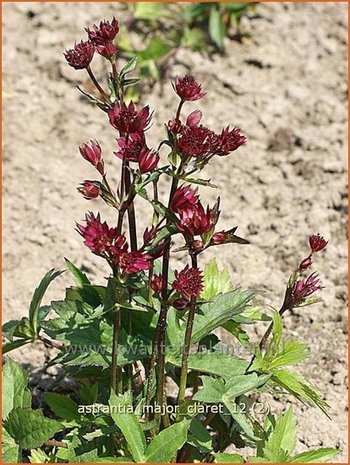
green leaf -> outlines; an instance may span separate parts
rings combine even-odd
[[[137,57],[133,57],[122,69],[120,72],[120,78],[122,78],[127,74],[135,70],[137,63]]]
[[[224,397],[224,404],[227,409],[239,427],[250,440],[256,441],[260,439],[255,435],[252,427],[248,420],[245,412],[240,411],[240,409],[237,409],[237,405],[228,398]]]
[[[33,410],[29,408],[15,408],[10,413],[7,420],[3,423],[7,431],[14,439],[21,449],[29,449],[42,446],[44,442],[52,438],[57,432],[61,431],[64,427],[63,425],[55,420],[45,418],[41,410]]]
[[[221,5],[226,9],[235,12],[241,12],[245,10],[247,10],[255,3],[251,2],[244,3],[242,2],[222,2]]]
[[[219,327],[232,318],[233,316],[243,312],[247,307],[251,299],[256,295],[256,291],[243,291],[235,290],[224,294],[220,294],[211,302],[204,304],[200,307],[200,312],[195,317],[191,341],[192,345],[198,342],[213,330]],[[179,343],[182,344],[185,330],[184,326],[181,330],[182,334],[179,334]]]
[[[212,438],[210,434],[200,421],[195,418],[193,418],[190,423],[189,434],[187,442],[192,445],[198,449],[200,453],[209,453],[212,449]]]
[[[165,9],[163,4],[160,2],[151,2],[153,3],[145,2],[136,2],[134,12],[134,18],[138,20],[154,20],[169,15],[169,12]]]
[[[297,433],[296,426],[296,422],[292,411],[292,407],[289,407],[287,411],[283,415],[277,419],[276,423],[272,432],[270,435],[268,440],[264,447],[264,456],[266,456],[268,451],[272,452],[272,453],[276,450],[281,449],[286,452],[292,453],[296,445]]]
[[[288,463],[290,458],[288,452],[280,448],[276,448],[278,449],[270,450],[266,451],[264,457],[263,462],[274,463]],[[260,460],[257,461],[260,462]]]
[[[210,9],[209,18],[209,23],[208,27],[210,38],[221,51],[224,47],[223,39],[226,34],[226,27],[223,20],[222,15],[218,6],[213,4]]]
[[[217,453],[213,454],[215,463],[244,463],[244,459],[239,455],[237,454],[227,453],[223,452],[225,453]]]
[[[272,374],[263,375],[259,376],[255,373],[247,374],[235,376],[226,383],[224,395],[225,399],[232,400],[237,397],[241,395],[249,392],[263,385],[267,382],[271,375]]]
[[[126,395],[122,396],[117,396],[113,391],[110,397],[109,404],[111,408],[111,415],[114,422],[121,431],[127,443],[128,448],[135,462],[145,462],[145,458],[146,440],[140,424],[135,414],[133,413],[127,413],[128,406],[132,409],[132,405],[129,403]]]
[[[78,393],[81,403],[86,405],[90,405],[94,404],[97,400],[98,394],[98,382],[91,384],[85,384],[81,386]]]
[[[19,447],[14,440],[7,431],[3,427],[2,432],[2,463],[19,463],[22,461],[20,455]]]
[[[269,364],[269,369],[273,369],[278,367],[290,365],[295,365],[305,360],[309,355],[309,350],[306,345],[299,341],[290,339],[288,339],[283,343],[281,351]]]
[[[64,395],[50,392],[46,392],[44,396],[44,401],[49,405],[51,409],[58,417],[68,421],[74,421],[74,420],[78,421],[82,418],[78,410],[78,406],[73,400],[68,397]]]
[[[11,320],[2,325],[2,336],[11,342],[13,341],[13,339],[14,333],[17,327],[20,322],[20,320]]]
[[[217,403],[221,402],[225,393],[225,383],[221,380],[217,378],[213,378],[206,376],[201,376],[202,384],[203,382],[203,387],[195,394],[193,398],[195,401],[199,401],[209,403]]]
[[[123,79],[122,82],[122,86],[125,87],[136,84],[142,80],[139,78],[132,78],[128,79]]]
[[[329,417],[327,410],[329,406],[322,398],[321,394],[315,387],[310,384],[298,373],[283,369],[279,369],[273,372],[271,380],[282,387],[303,403],[311,405],[316,405]]]
[[[319,449],[313,450],[301,453],[289,459],[289,463],[314,463],[330,461],[337,455],[341,452],[340,450],[331,448],[321,448]]]
[[[14,330],[13,335],[17,337],[27,339],[25,340],[31,341],[36,338],[37,335],[32,326],[28,318],[27,317],[23,317],[18,323],[15,329]]]
[[[229,355],[212,352],[202,352],[204,353],[189,354],[188,365],[189,369],[204,373],[216,375],[226,380],[228,380],[239,374],[244,374],[249,364],[246,360]],[[173,358],[170,356],[165,360],[180,368],[181,364],[181,358]]]
[[[84,284],[90,285],[91,283],[90,281],[85,274],[78,269],[75,265],[66,258],[65,257],[65,262],[74,279],[76,284],[78,288],[82,288]]]
[[[8,358],[5,363],[3,370],[2,405],[2,417],[4,421],[7,418],[9,414],[14,408],[21,407],[26,408],[31,406],[31,396],[30,392],[27,388],[28,380],[28,376],[25,371],[21,368],[19,364],[10,358]]]
[[[188,420],[182,420],[181,422],[173,424],[173,425],[161,431],[152,441],[147,447],[145,457],[145,462],[150,463],[169,463],[174,457],[179,449],[185,444],[190,423]]]
[[[161,37],[157,36],[152,36],[147,46],[143,51],[138,51],[134,53],[142,60],[145,61],[158,60],[164,57],[172,48],[172,46],[166,43]]]
[[[45,452],[40,449],[33,449],[30,451],[30,455],[29,457],[30,463],[45,463],[52,462],[50,459],[50,458]]]
[[[200,296],[203,300],[213,300],[218,294],[222,293],[226,293],[230,291],[232,287],[230,274],[227,267],[221,271],[219,270],[215,257],[206,264],[204,271],[204,283],[203,289]]]
[[[241,328],[241,324],[234,321],[227,321],[223,326],[223,328],[229,332],[231,334],[244,346],[248,346],[248,345],[250,341],[248,334]]]
[[[273,311],[273,335],[271,344],[271,348],[274,350],[278,350],[279,345],[281,341],[283,324],[281,315],[277,311]]]
[[[205,31],[198,27],[189,27],[185,26],[184,28],[183,35],[181,39],[181,43],[186,47],[190,48],[194,50],[202,50],[206,45],[206,36],[207,38]]]
[[[19,339],[21,340],[12,341],[14,342],[5,343],[2,348],[2,353],[3,355],[9,352],[22,346],[31,342],[31,340],[25,339]]]
[[[53,269],[47,272],[37,288],[34,293],[30,304],[29,313],[29,320],[35,334],[38,334],[38,314],[41,302],[48,287],[52,281],[62,273],[62,271],[56,271],[56,273]]]

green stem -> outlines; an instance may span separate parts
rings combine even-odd
[[[120,308],[116,307],[114,310],[113,334],[112,356],[111,377],[111,389],[117,393],[121,392],[120,388],[121,380],[121,372],[118,368],[117,362],[117,358],[119,339],[119,334],[120,330],[121,320]]]

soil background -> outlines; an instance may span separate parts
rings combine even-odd
[[[307,342],[311,352],[309,360],[300,368],[303,374],[322,391],[330,407],[331,421],[318,410],[293,402],[299,428],[298,451],[320,446],[339,447],[343,450],[336,461],[347,463],[347,176],[346,116],[347,111],[347,3],[260,3],[246,25],[252,37],[242,43],[226,40],[226,54],[210,56],[187,50],[179,50],[170,71],[171,78],[189,71],[201,81],[208,94],[197,106],[203,110],[205,124],[217,130],[230,123],[239,126],[249,139],[246,146],[229,156],[214,160],[207,173],[219,189],[201,188],[204,198],[212,203],[219,192],[222,200],[221,227],[226,228],[239,225],[238,233],[252,242],[250,246],[224,246],[214,249],[219,264],[229,266],[233,281],[237,286],[258,288],[266,291],[265,303],[279,307],[290,272],[308,252],[307,236],[317,231],[330,240],[327,250],[317,255],[314,260],[326,287],[322,293],[324,303],[303,309],[285,317],[286,333]],[[103,114],[81,98],[74,85],[87,83],[85,72],[69,69],[61,53],[84,35],[83,28],[115,14],[122,23],[126,7],[117,3],[5,3],[3,7],[3,207],[3,322],[26,315],[33,290],[49,268],[64,268],[63,255],[81,267],[96,281],[102,283],[107,271],[104,263],[83,247],[81,238],[74,230],[76,220],[80,221],[88,209],[99,210],[106,219],[112,221],[111,213],[99,203],[87,203],[75,190],[80,181],[94,177],[94,170],[79,156],[78,145],[96,136],[102,145],[112,181],[117,179],[114,133]],[[55,372],[42,368],[50,352],[38,343],[13,352],[13,356],[21,361],[31,375],[32,388],[42,390],[55,380]],[[156,110],[149,141],[155,145],[164,133],[162,124],[173,117],[177,102],[169,83],[162,94],[157,84],[144,101]],[[72,283],[67,273],[51,284],[46,301],[63,298],[63,286]],[[148,223],[147,208],[140,225],[140,231]],[[262,326],[253,337],[257,342],[264,330]],[[273,402],[275,408],[280,409],[287,403]],[[97,75],[102,76],[103,69],[97,66]],[[215,254],[208,251],[206,259]]]

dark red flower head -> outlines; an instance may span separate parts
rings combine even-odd
[[[125,237],[122,235],[118,235],[115,228],[110,228],[106,222],[102,223],[99,213],[96,217],[92,212],[88,212],[85,217],[86,225],[84,226],[77,223],[77,230],[84,239],[84,244],[94,253],[98,255],[105,256],[110,253],[112,245],[116,243],[121,246],[125,243]]]
[[[164,287],[165,283],[165,282],[164,278],[160,275],[153,275],[151,279],[150,286],[153,291],[157,293],[161,293]]]
[[[199,197],[196,190],[189,186],[183,185],[177,188],[171,200],[170,205],[170,209],[174,212],[180,214],[184,211],[189,209],[193,209],[193,207],[197,205],[199,201]]]
[[[184,101],[195,101],[200,99],[206,95],[206,93],[203,93],[200,84],[196,82],[195,78],[191,75],[187,75],[182,78],[176,77],[175,84],[173,84],[173,87],[178,96]]]
[[[197,126],[187,126],[183,127],[178,143],[179,151],[184,155],[188,157],[195,157],[202,158],[211,155],[217,151],[219,138],[214,132],[202,125]]]
[[[104,163],[102,159],[102,152],[101,148],[99,144],[96,140],[90,140],[89,142],[82,144],[79,148],[81,155],[94,166],[95,166],[101,175],[104,175]]]
[[[145,138],[143,133],[134,133],[127,138],[125,137],[119,138],[117,141],[120,148],[119,152],[114,152],[116,156],[118,156],[121,160],[126,159],[127,161],[136,162],[139,160],[142,149],[146,147],[145,142]]]
[[[150,122],[151,117],[150,114],[149,106],[144,107],[138,112],[133,102],[130,102],[128,106],[124,103],[120,106],[117,105],[112,109],[108,111],[109,119],[112,126],[121,132],[129,134],[140,133],[146,130]]]
[[[305,280],[303,279],[296,281],[291,292],[289,303],[289,307],[297,306],[302,303],[305,298],[309,296],[315,292],[324,288],[320,281],[317,273],[313,273]]]
[[[109,42],[112,42],[119,31],[118,21],[113,17],[111,22],[105,20],[100,22],[99,26],[95,25],[90,29],[88,28],[85,29],[91,42],[96,46],[100,45],[104,45]]]
[[[149,270],[151,266],[151,262],[152,258],[150,255],[139,252],[129,252],[123,251],[117,254],[116,257],[117,263],[118,265],[124,273],[129,274],[137,273],[143,270]]]
[[[143,147],[140,153],[138,163],[139,163],[139,167],[141,174],[154,171],[157,167],[160,157],[158,153],[154,150],[148,149],[147,147]]]
[[[85,199],[89,200],[97,198],[100,194],[101,193],[100,188],[98,184],[92,181],[84,181],[77,189],[84,197]]]
[[[311,235],[309,238],[309,243],[312,253],[316,253],[322,250],[327,246],[328,242],[318,233],[317,234]]]
[[[216,153],[217,155],[222,156],[226,156],[231,152],[237,149],[246,142],[246,137],[240,133],[240,129],[234,127],[231,131],[228,126],[227,128],[223,129],[219,137],[218,143],[218,147]]]
[[[178,226],[178,230],[183,233],[190,234],[191,236],[202,235],[212,230],[215,225],[212,217],[212,213],[209,207],[205,210],[202,204],[199,203],[191,209],[185,210],[180,213],[180,223]]]
[[[183,298],[187,300],[191,297],[197,297],[203,289],[201,271],[196,268],[190,268],[189,268],[188,264],[181,272],[175,271],[175,279],[172,285],[173,289],[180,293]]]
[[[89,41],[81,41],[80,43],[76,43],[73,49],[67,50],[64,54],[65,58],[70,66],[76,69],[86,69],[91,62],[94,54],[94,48],[93,44]]]

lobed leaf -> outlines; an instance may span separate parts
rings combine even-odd
[[[31,396],[30,392],[27,388],[28,380],[28,374],[23,370],[19,364],[10,358],[8,358],[5,363],[3,370],[2,402],[2,416],[3,420],[6,420],[10,412],[17,407],[27,408],[31,407]]]
[[[58,432],[65,428],[64,426],[56,420],[45,418],[41,410],[33,410],[29,408],[15,408],[10,413],[7,419],[4,423],[5,428],[18,445],[20,449],[29,449],[42,446],[44,442],[50,439]]]

